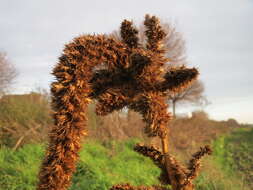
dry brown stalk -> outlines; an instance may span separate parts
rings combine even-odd
[[[159,186],[153,186],[149,187],[143,186],[136,187],[132,186],[129,184],[119,184],[121,185],[116,185],[110,188],[109,190],[168,190],[167,188]]]
[[[153,146],[146,146],[142,144],[137,144],[134,148],[134,150],[140,154],[141,154],[152,159],[155,165],[157,165],[161,170],[162,171],[160,176],[159,177],[160,182],[163,184],[171,184],[171,182],[167,173],[167,171],[165,163],[165,158],[162,152],[157,148]]]
[[[100,115],[106,115],[122,108],[126,107],[140,113],[146,123],[145,131],[150,137],[155,136],[160,136],[163,145],[164,165],[166,169],[167,177],[171,182],[173,190],[186,190],[192,183],[184,183],[187,176],[184,170],[169,153],[167,141],[167,127],[171,118],[166,101],[166,97],[169,91],[176,91],[187,86],[198,77],[198,71],[194,68],[190,69],[183,67],[168,68],[166,65],[167,60],[164,56],[165,50],[163,49],[162,40],[166,35],[159,23],[159,19],[155,17],[147,15],[144,22],[146,29],[147,45],[144,47],[138,44],[137,31],[130,21],[123,21],[121,28],[122,41],[103,35],[83,35],[76,38],[70,43],[66,45],[60,58],[58,63],[53,71],[56,81],[52,83],[51,87],[52,97],[52,105],[54,112],[54,117],[55,125],[50,134],[49,146],[39,174],[39,182],[37,190],[65,190],[70,184],[72,175],[75,170],[75,166],[78,159],[78,153],[81,147],[81,140],[87,132],[85,127],[87,119],[86,114],[87,105],[93,100],[97,100],[96,113]],[[134,188],[128,185],[113,186],[113,189],[163,189],[159,187],[138,187]]]
[[[161,152],[156,147],[152,146],[146,146],[141,144],[137,144],[134,149],[137,152],[147,157],[151,158],[156,165],[162,170],[162,172],[159,178],[160,182],[163,184],[171,184],[173,187],[173,189],[181,189],[185,190],[192,189],[195,187],[192,183],[195,178],[196,178],[201,166],[200,161],[202,157],[206,154],[210,155],[212,151],[211,150],[209,146],[205,146],[204,148],[200,147],[200,150],[195,153],[192,155],[192,159],[189,161],[188,168],[183,167],[173,156],[169,155],[170,154],[165,155]],[[167,175],[167,162],[169,169],[170,173],[174,173],[174,175]]]
[[[32,132],[35,133],[35,130],[41,127],[42,126],[38,125],[34,127],[33,127],[28,130],[20,137],[19,138],[15,145],[12,149],[13,151],[17,150],[23,140],[28,134]]]

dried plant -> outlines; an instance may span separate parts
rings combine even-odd
[[[121,41],[117,39],[103,35],[85,35],[77,37],[70,43],[66,45],[62,55],[52,73],[56,78],[56,82],[53,82],[51,87],[55,126],[50,133],[50,140],[46,155],[40,171],[39,178],[38,190],[65,190],[70,184],[72,175],[75,170],[75,166],[78,159],[78,151],[80,150],[82,137],[87,134],[85,125],[87,120],[86,113],[87,106],[92,100],[96,100],[96,113],[99,115],[106,115],[120,109],[126,107],[140,113],[143,117],[146,124],[145,131],[150,137],[159,136],[162,142],[164,163],[162,167],[166,168],[167,177],[171,183],[174,190],[193,189],[192,180],[196,174],[199,167],[190,176],[186,175],[185,171],[169,153],[167,139],[168,132],[167,127],[171,118],[166,101],[169,92],[176,91],[185,88],[198,77],[198,71],[194,68],[189,69],[183,66],[170,68],[166,66],[167,60],[164,56],[165,50],[162,42],[166,35],[159,23],[159,19],[154,16],[146,15],[144,23],[146,29],[145,33],[147,38],[145,46],[141,46],[138,41],[138,31],[133,26],[132,22],[124,20],[121,26]],[[112,187],[112,189],[162,189],[159,187],[133,187],[129,185],[120,185]],[[198,162],[192,161],[193,168],[195,162],[198,167]]]
[[[191,159],[188,164],[188,168],[183,167],[174,157],[169,154],[168,153],[167,157],[159,150],[156,147],[152,146],[147,146],[139,144],[137,144],[134,149],[137,152],[152,159],[155,164],[162,170],[162,172],[159,178],[160,182],[163,184],[171,184],[173,188],[173,190],[176,189],[182,189],[184,190],[193,189],[194,185],[193,187],[192,181],[196,178],[201,166],[200,159],[206,154],[211,154],[211,148],[208,146],[203,147],[205,148],[200,147],[200,150],[193,154]],[[175,174],[173,175],[167,175],[167,164],[168,162],[170,168],[169,172],[175,172]]]
[[[198,80],[196,80],[190,85],[186,88],[182,89],[181,91],[175,92],[171,92],[168,97],[170,105],[171,104],[172,104],[173,116],[176,117],[176,105],[182,103],[191,103],[196,105],[205,106],[208,104],[208,100],[206,98],[203,94],[204,90],[204,85],[202,81]]]
[[[136,187],[132,186],[129,184],[122,184],[118,185],[115,185],[108,190],[167,190],[167,188],[159,186],[150,186],[152,187],[140,186]]]

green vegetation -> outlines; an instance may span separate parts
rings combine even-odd
[[[253,160],[253,140],[252,142],[253,134],[253,129],[247,128],[242,128],[234,131],[226,135],[219,138],[213,142],[213,146],[214,152],[212,157],[208,161],[207,165],[201,175],[197,181],[197,189],[212,190],[248,190],[252,189],[253,185],[253,170],[252,166]]]
[[[110,141],[101,143],[90,139],[84,146],[83,150],[80,153],[80,160],[77,166],[77,171],[74,175],[71,190],[106,190],[114,184],[129,182],[134,185],[144,185],[159,184],[157,178],[160,174],[160,170],[149,159],[138,154],[132,150],[137,140],[129,140],[125,142]],[[213,144],[214,152],[213,156],[205,159],[203,171],[196,181],[196,190],[248,190],[252,188],[252,180],[253,144],[252,140],[253,134],[253,129],[240,129],[228,135],[218,138]],[[39,166],[43,157],[43,152],[45,147],[39,144],[27,144],[16,151],[12,151],[8,148],[0,148],[0,190],[31,190],[35,188],[37,178],[37,174]]]
[[[31,94],[19,95],[9,95],[3,96],[0,100],[0,147],[3,146],[14,147],[16,148],[22,144],[38,142],[42,141],[46,139],[48,127],[52,124],[52,120],[50,114],[50,105],[47,96],[43,95],[39,93],[29,93]]]
[[[8,148],[1,148],[0,151],[0,190],[33,190],[35,186],[36,182],[38,167],[41,161],[43,154],[43,146],[34,144],[32,145],[26,145],[22,148],[17,151],[12,151]]]
[[[108,118],[104,117],[99,118],[94,113],[94,105],[90,105],[88,112],[89,122],[89,130],[90,138],[86,140],[84,148],[80,153],[80,161],[77,167],[77,171],[74,176],[71,190],[106,190],[113,184],[129,182],[134,185],[148,185],[160,183],[156,179],[159,175],[160,171],[150,160],[134,152],[132,148],[137,140],[131,140],[119,143],[113,139],[125,139],[135,136],[144,141],[143,137],[140,135],[144,126],[139,115],[132,113],[127,117],[119,115],[112,115]],[[253,129],[239,124],[231,120],[221,122],[210,120],[202,114],[195,114],[191,119],[181,118],[172,121],[170,133],[171,146],[176,152],[175,156],[179,157],[183,161],[188,160],[190,155],[203,145],[212,143],[214,151],[213,156],[206,157],[203,163],[203,169],[200,175],[196,181],[196,190],[248,190],[253,189]],[[45,147],[37,142],[47,142],[46,137],[48,133],[47,129],[52,123],[49,102],[45,96],[35,93],[24,95],[10,95],[3,97],[0,101],[0,190],[29,190],[35,189],[35,185],[37,181],[37,175]],[[13,151],[12,149],[16,144],[27,132],[26,135],[18,147],[23,147]],[[122,138],[121,138],[125,131],[130,132]],[[157,146],[160,142],[153,141]],[[104,142],[99,142],[91,139],[96,139]],[[31,127],[35,129],[28,132]],[[130,125],[132,130],[128,130]]]
[[[3,97],[0,101],[1,106],[0,107],[0,124],[6,124],[15,123],[24,126],[26,126],[30,124],[30,122],[34,122],[38,123],[47,124],[52,123],[52,120],[49,114],[50,106],[48,102],[48,101],[44,95],[37,93],[29,93],[31,94],[23,95],[8,95]]]
[[[252,142],[253,136],[253,128],[242,128],[233,132],[229,135],[221,137],[215,141],[214,145],[215,161],[221,168],[227,176],[233,177],[237,179],[241,182],[241,186],[245,189],[247,185],[253,188],[253,140]]]
[[[77,171],[73,178],[73,184],[71,188],[73,190],[108,190],[113,184],[129,182],[134,185],[150,185],[159,183],[156,178],[160,175],[160,170],[153,164],[151,160],[136,153],[132,150],[134,144],[138,141],[132,140],[125,143],[120,143],[113,141],[103,144],[93,141],[86,143],[84,148],[80,154],[80,161],[77,167]],[[2,148],[0,151],[0,190],[31,190],[35,188],[37,178],[37,174],[43,154],[44,147],[41,145],[36,145],[27,145],[14,152],[7,148]]]
[[[234,177],[235,176],[230,176],[224,173],[225,172],[211,161],[208,164],[208,171],[206,168],[200,175],[196,181],[196,189],[199,190],[250,190],[248,187],[244,186],[241,180]]]
[[[177,143],[175,147],[177,151],[177,156],[179,156],[183,161],[187,160],[189,156],[189,152],[194,152],[196,147],[199,147],[202,142],[208,143],[210,139],[214,139],[210,142],[213,148],[213,152],[212,156],[206,158],[203,162],[203,167],[202,171],[200,175],[195,182],[197,190],[249,190],[253,189],[252,182],[253,184],[253,176],[252,178],[253,167],[252,163],[253,163],[253,128],[233,128],[228,131],[222,132],[221,129],[216,130],[216,125],[221,128],[225,123],[213,123],[214,121],[207,120],[206,123],[201,123],[206,125],[205,132],[201,131],[202,127],[198,132],[196,127],[202,122],[198,118],[198,122],[189,120],[187,124],[185,120],[176,121],[182,123],[177,126],[182,126],[181,129],[183,131],[178,131],[177,135],[187,135],[187,137],[191,136],[191,141],[194,137],[194,142],[192,146],[187,146],[187,149],[182,149],[186,146],[179,146],[180,141],[180,137],[175,137],[173,138]],[[216,138],[211,138],[211,134],[217,134],[218,132],[219,136],[215,135]],[[186,131],[186,127],[189,127],[191,130]],[[201,133],[210,134],[201,136]],[[186,126],[184,129],[183,123],[186,123]],[[182,143],[186,143],[192,145],[187,141]],[[199,139],[203,137],[203,140]]]

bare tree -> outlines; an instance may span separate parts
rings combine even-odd
[[[6,53],[0,52],[0,95],[1,95],[9,88],[13,81],[16,77],[17,76],[17,72],[15,68],[8,59]]]
[[[196,80],[196,81],[192,83],[193,84],[184,89],[178,92],[171,92],[169,95],[169,102],[171,102],[173,111],[173,115],[174,117],[176,116],[175,111],[176,113],[176,104],[181,103],[190,103],[201,106],[204,106],[208,104],[208,102],[206,98],[203,94],[204,90],[204,84],[200,80]]]
[[[162,25],[163,28],[166,33],[166,36],[163,42],[164,46],[165,46],[166,52],[165,56],[169,59],[168,65],[171,66],[178,66],[185,65],[186,63],[186,48],[185,41],[182,34],[176,30],[176,29],[172,24],[165,22]]]
[[[164,40],[164,45],[166,49],[166,56],[169,60],[168,65],[168,67],[175,67],[188,64],[187,63],[186,56],[186,48],[185,41],[181,33],[176,30],[171,24],[167,23],[163,23],[163,27],[167,34],[165,39]],[[202,81],[198,80],[196,80],[196,81],[186,88],[176,92],[171,92],[168,97],[169,102],[172,104],[173,114],[174,118],[176,115],[176,104],[181,103],[189,103],[197,105],[203,107],[209,104],[210,103],[207,99],[203,94],[204,90],[204,85]]]

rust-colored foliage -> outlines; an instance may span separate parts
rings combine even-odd
[[[86,114],[87,105],[93,100],[97,100],[96,113],[100,115],[106,115],[114,111],[126,107],[140,113],[146,123],[145,132],[150,136],[160,136],[163,146],[163,154],[159,153],[164,161],[162,168],[166,168],[167,175],[167,179],[170,179],[173,189],[192,189],[192,184],[187,182],[188,178],[185,171],[170,155],[168,151],[167,138],[167,126],[171,118],[166,101],[166,97],[169,91],[175,91],[188,86],[188,84],[195,80],[198,75],[197,69],[181,67],[170,68],[166,67],[167,60],[164,56],[164,50],[161,42],[165,38],[166,34],[159,24],[158,18],[147,15],[144,22],[146,30],[147,43],[145,47],[138,45],[137,31],[130,21],[123,21],[121,28],[121,33],[122,41],[102,35],[85,35],[77,37],[70,43],[66,45],[60,58],[58,63],[54,69],[52,74],[56,77],[56,81],[51,84],[52,100],[52,105],[54,112],[54,117],[55,125],[50,134],[50,142],[39,175],[39,179],[38,190],[65,190],[70,184],[72,175],[75,170],[75,166],[78,159],[78,151],[80,150],[82,137],[87,133],[85,127],[87,119]],[[113,189],[135,189],[128,185],[122,185],[120,186],[114,186]],[[197,166],[199,162],[192,161],[192,167]],[[162,189],[159,187],[146,187],[146,189]],[[197,172],[192,172],[190,182]],[[145,187],[137,187],[137,189],[145,189]]]
[[[167,171],[165,163],[165,158],[163,154],[159,149],[154,146],[146,146],[142,144],[137,144],[134,149],[137,152],[143,155],[152,159],[155,165],[157,165],[161,170],[162,171],[160,176],[159,177],[160,182],[163,184],[171,184],[171,182],[168,175],[167,176]]]
[[[173,185],[174,189],[186,189],[193,188],[192,180],[196,178],[200,168],[200,161],[202,157],[206,154],[211,154],[211,150],[209,146],[205,146],[204,148],[200,147],[200,150],[193,154],[191,159],[188,164],[188,168],[187,169],[180,164],[178,162],[172,155],[168,154],[166,156],[157,149],[156,147],[152,146],[147,146],[139,144],[137,144],[134,149],[137,152],[152,159],[155,164],[162,170],[162,172],[159,178],[160,182],[163,184],[169,184]],[[166,168],[166,161],[169,162],[170,171],[171,173],[175,172],[174,176],[173,174],[168,176]]]
[[[132,186],[129,184],[123,184],[119,185],[115,185],[108,190],[166,190],[168,189],[160,186],[153,186],[149,187],[143,186],[136,187]]]

